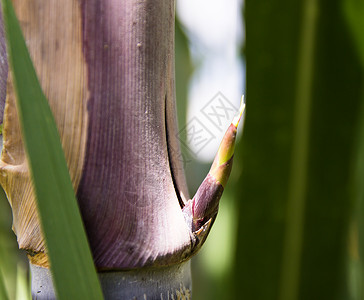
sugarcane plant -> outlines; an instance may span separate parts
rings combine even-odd
[[[226,132],[210,171],[193,198],[189,198],[182,164],[178,158],[180,153],[176,122],[174,82],[174,1],[125,1],[118,3],[109,0],[15,1],[1,0],[5,30],[1,30],[3,44],[5,31],[7,40],[7,55],[11,71],[1,67],[1,105],[4,109],[3,147],[0,164],[0,182],[6,194],[13,211],[13,229],[17,236],[19,247],[27,252],[32,272],[32,296],[38,299],[135,299],[166,299],[173,296],[189,299],[191,294],[190,258],[201,248],[217,215],[219,201],[231,171],[237,128],[244,109],[243,100],[239,111]]]

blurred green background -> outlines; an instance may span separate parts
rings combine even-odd
[[[246,62],[246,116],[243,134],[237,145],[233,173],[221,202],[219,215],[206,245],[193,260],[194,299],[364,299],[363,288],[363,210],[364,156],[363,73],[364,51],[364,1],[349,0],[337,1],[260,1],[246,0],[242,12],[244,19],[246,38],[241,54]],[[193,167],[186,166],[187,179],[193,178],[191,195],[209,167],[191,157]],[[177,86],[178,102],[182,99]],[[217,88],[212,84],[211,89]]]

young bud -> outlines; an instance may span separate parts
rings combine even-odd
[[[193,199],[188,201],[183,209],[186,221],[191,224],[192,230],[194,232],[200,233],[200,229],[208,222],[211,220],[213,222],[217,214],[219,202],[229,177],[232,167],[235,144],[237,129],[240,120],[245,108],[244,100],[242,96],[241,104],[238,115],[234,117],[233,121],[228,128],[219,147],[218,151],[208,174],[198,189]]]

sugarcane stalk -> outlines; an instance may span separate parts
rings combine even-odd
[[[200,249],[216,217],[219,201],[231,170],[237,127],[244,108],[242,104],[239,114],[229,127],[208,175],[193,198],[189,200],[183,168],[179,159],[179,143],[177,136],[174,83],[174,2],[163,0],[153,1],[124,1],[120,4],[110,0],[99,1],[95,0],[35,1],[22,0],[13,2],[39,81],[56,121],[70,174],[105,297],[109,299],[132,297],[166,297],[170,295],[191,298],[190,257]],[[0,75],[7,80],[3,137],[4,144],[0,162],[0,182],[6,193],[13,212],[13,229],[17,236],[19,247],[27,251],[33,276],[32,291],[34,297],[47,299],[55,297],[46,246],[38,217],[37,206],[18,117],[13,81],[6,71]],[[130,286],[130,280],[137,283]]]

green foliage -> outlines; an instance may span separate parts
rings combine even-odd
[[[235,296],[241,299],[343,299],[348,297],[347,271],[349,226],[356,196],[355,167],[363,85],[362,69],[349,30],[340,1],[288,1],[248,0],[245,7],[246,33],[247,91],[247,110],[242,143],[236,147],[242,157],[243,171],[237,186],[242,191],[237,194],[239,206],[238,238],[235,269]]]
[[[11,210],[8,202],[5,195],[4,191],[0,187],[0,271],[3,275],[2,278],[4,281],[3,283],[6,290],[10,299],[15,299],[16,293],[15,294],[16,289],[17,283],[16,284],[17,276],[16,271],[19,257],[18,256],[16,238],[14,234],[11,230]],[[4,299],[1,297],[0,295],[0,299]]]
[[[353,237],[358,239],[358,255],[351,255],[351,269],[352,293],[356,299],[364,299],[364,288],[362,283],[364,276],[364,184],[363,186],[364,178],[364,81],[362,87],[362,101],[360,111],[360,117],[358,141],[357,145],[356,178],[356,192],[357,200],[356,210],[354,213],[354,228],[353,232],[358,234],[358,237]],[[356,0],[344,0],[344,9],[347,21],[351,30],[352,36],[356,46],[357,53],[361,62],[362,68],[364,68],[364,2]],[[356,254],[356,249],[353,249],[352,253]]]
[[[364,67],[364,37],[363,33],[364,23],[364,2],[359,0],[346,0],[342,3],[344,3],[344,11],[346,15],[346,19],[350,27],[353,38],[356,44],[358,53],[361,59],[362,64]]]
[[[0,299],[4,299],[5,300],[9,299],[8,296],[5,286],[4,281],[5,283],[2,273],[1,269],[0,272]]]
[[[102,299],[102,294],[78,208],[55,123],[47,101],[41,89],[12,6],[10,0],[2,0],[2,4],[7,35],[9,59],[12,69],[17,96],[17,105],[21,122],[23,135],[34,185],[37,197],[38,209],[47,245],[48,253],[50,259],[55,287],[59,299]]]

